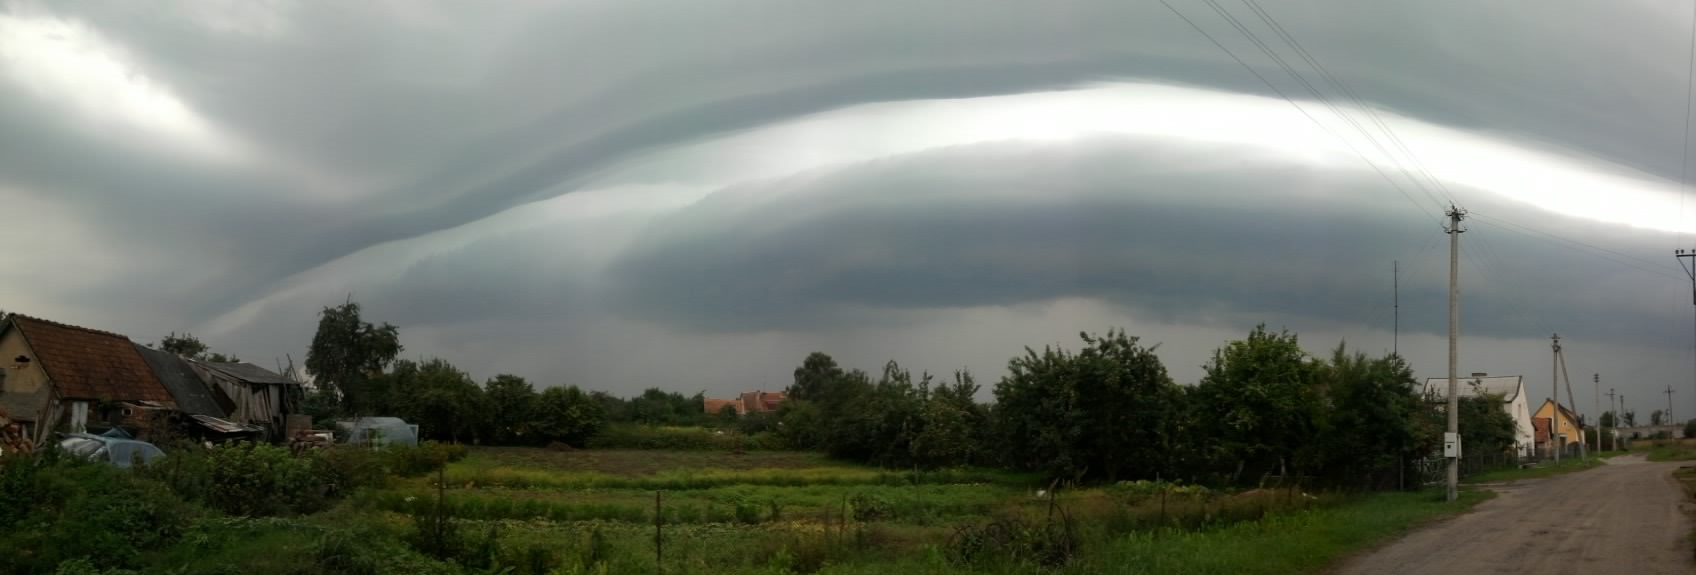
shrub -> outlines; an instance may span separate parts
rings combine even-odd
[[[205,451],[210,481],[204,500],[211,507],[230,515],[249,516],[280,515],[318,511],[326,507],[326,490],[313,468],[314,456],[295,457],[285,447],[241,442]]]
[[[50,573],[63,566],[67,572],[80,573],[86,570],[137,567],[141,551],[169,545],[179,540],[193,518],[192,509],[171,494],[164,485],[121,469],[48,456],[40,460],[24,459],[6,462],[0,469],[0,499],[21,505],[0,511],[6,537],[0,537],[0,573]]]

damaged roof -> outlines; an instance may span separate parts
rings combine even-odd
[[[188,414],[221,417],[227,414],[216,401],[205,381],[198,376],[184,359],[171,352],[153,349],[137,344],[135,348],[174,399],[181,410]]]
[[[129,339],[123,335],[14,314],[9,324],[19,331],[60,396],[66,399],[91,400],[150,400],[174,406],[174,400]]]
[[[204,365],[229,377],[251,384],[266,384],[297,385],[300,383],[250,363],[233,363],[203,362]]]

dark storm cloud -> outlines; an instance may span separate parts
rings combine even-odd
[[[1116,2],[981,6],[967,12],[950,3],[905,4],[898,12],[861,2],[812,5],[749,1],[690,6],[633,2],[611,5],[532,5],[498,11],[451,5],[282,6],[257,24],[208,26],[206,9],[159,10],[128,4],[90,3],[56,7],[131,48],[149,71],[217,125],[258,142],[262,149],[362,184],[351,201],[292,220],[289,229],[260,229],[224,240],[244,269],[197,314],[232,305],[261,285],[372,245],[454,227],[563,190],[609,164],[648,150],[845,105],[871,101],[1013,93],[1110,78],[1150,78],[1259,93],[1269,91],[1158,5]],[[1667,6],[1566,4],[1529,13],[1516,7],[1453,3],[1377,5],[1300,2],[1266,6],[1299,39],[1371,102],[1436,121],[1523,134],[1664,174],[1676,173],[1675,132],[1682,69],[1679,58],[1648,58],[1683,46],[1683,29],[1667,25]],[[1203,5],[1176,4],[1294,96],[1305,95]],[[176,189],[220,198],[229,182],[212,177],[175,184]],[[62,156],[101,157],[91,172],[126,163],[110,150],[59,151]],[[9,130],[15,144],[36,139],[39,129]],[[227,205],[222,215],[266,210],[264,205]],[[69,178],[55,187],[109,190]],[[127,206],[89,212],[122,220]],[[1237,6],[1266,39],[1275,38]]]
[[[1390,259],[1403,259],[1403,329],[1436,333],[1446,329],[1446,243],[1436,225],[1363,172],[1309,169],[1250,157],[1253,151],[1128,139],[1089,140],[1061,146],[1008,143],[960,147],[736,187],[653,223],[650,233],[611,268],[612,290],[628,313],[708,331],[817,328],[823,322],[853,324],[865,309],[918,309],[1013,305],[1070,297],[1094,298],[1134,308],[1140,317],[1192,324],[1220,315],[1239,321],[1294,317],[1363,324],[1389,300]],[[1651,342],[1675,336],[1662,302],[1651,305],[1639,298],[1662,298],[1669,278],[1582,257],[1498,228],[1476,226],[1465,261],[1467,333],[1504,337],[1536,335],[1556,325],[1578,325],[1604,336]],[[1643,253],[1667,239],[1663,234],[1616,233],[1601,245],[1617,251]],[[1529,213],[1519,208],[1482,202],[1476,208],[1514,222]]]

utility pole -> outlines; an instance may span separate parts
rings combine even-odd
[[[1399,260],[1395,260],[1393,264],[1393,353],[1399,357]]]
[[[1552,334],[1552,368],[1553,406],[1550,419],[1550,444],[1554,462],[1558,464],[1561,458],[1561,452],[1564,447],[1563,443],[1560,439],[1560,435],[1558,423],[1560,418],[1559,389],[1559,364],[1561,347],[1558,334]]]
[[[1564,357],[1564,352],[1557,350],[1557,356],[1560,367],[1560,378],[1564,382],[1569,399],[1575,404],[1570,412],[1577,413],[1577,399],[1570,382],[1570,376],[1568,372]],[[1574,430],[1579,433],[1581,457],[1583,461],[1588,461],[1587,444],[1583,436],[1584,431],[1581,425]]]
[[[1676,392],[1669,384],[1664,392],[1667,396],[1668,404],[1668,409],[1663,415],[1663,424],[1669,425],[1673,425],[1672,410],[1673,403],[1672,400],[1672,394]]]
[[[1696,250],[1677,249],[1675,255],[1681,267],[1691,279],[1692,287],[1693,305],[1696,305]],[[1696,328],[1696,315],[1693,315],[1693,328]],[[1696,339],[1693,339],[1692,345],[1696,347]],[[1693,361],[1696,361],[1696,355],[1693,355]],[[1696,377],[1696,371],[1693,371],[1693,377]],[[1687,265],[1686,260],[1691,260]]]
[[[1449,218],[1449,225],[1445,231],[1451,237],[1449,303],[1449,347],[1447,419],[1447,432],[1446,443],[1452,441],[1458,449],[1448,458],[1446,500],[1454,501],[1458,498],[1459,450],[1458,417],[1458,380],[1459,294],[1458,280],[1459,238],[1464,231],[1459,224],[1467,213],[1451,204],[1445,215]]]
[[[1594,391],[1595,395],[1594,404],[1596,416],[1595,423],[1597,434],[1597,442],[1595,446],[1598,452],[1603,451],[1602,439],[1603,427],[1601,424],[1601,411],[1599,407],[1599,373],[1593,376]]]
[[[1615,388],[1610,388],[1610,393],[1608,394],[1610,398],[1610,409],[1615,417],[1615,432],[1610,435],[1610,450],[1618,450],[1617,437],[1617,430],[1619,426],[1619,416],[1618,412],[1615,408],[1616,400]],[[1599,373],[1597,376],[1599,382]]]

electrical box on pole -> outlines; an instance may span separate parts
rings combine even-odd
[[[1459,433],[1449,432],[1444,433],[1443,455],[1445,458],[1456,459],[1462,457],[1461,445],[1461,441]]]

